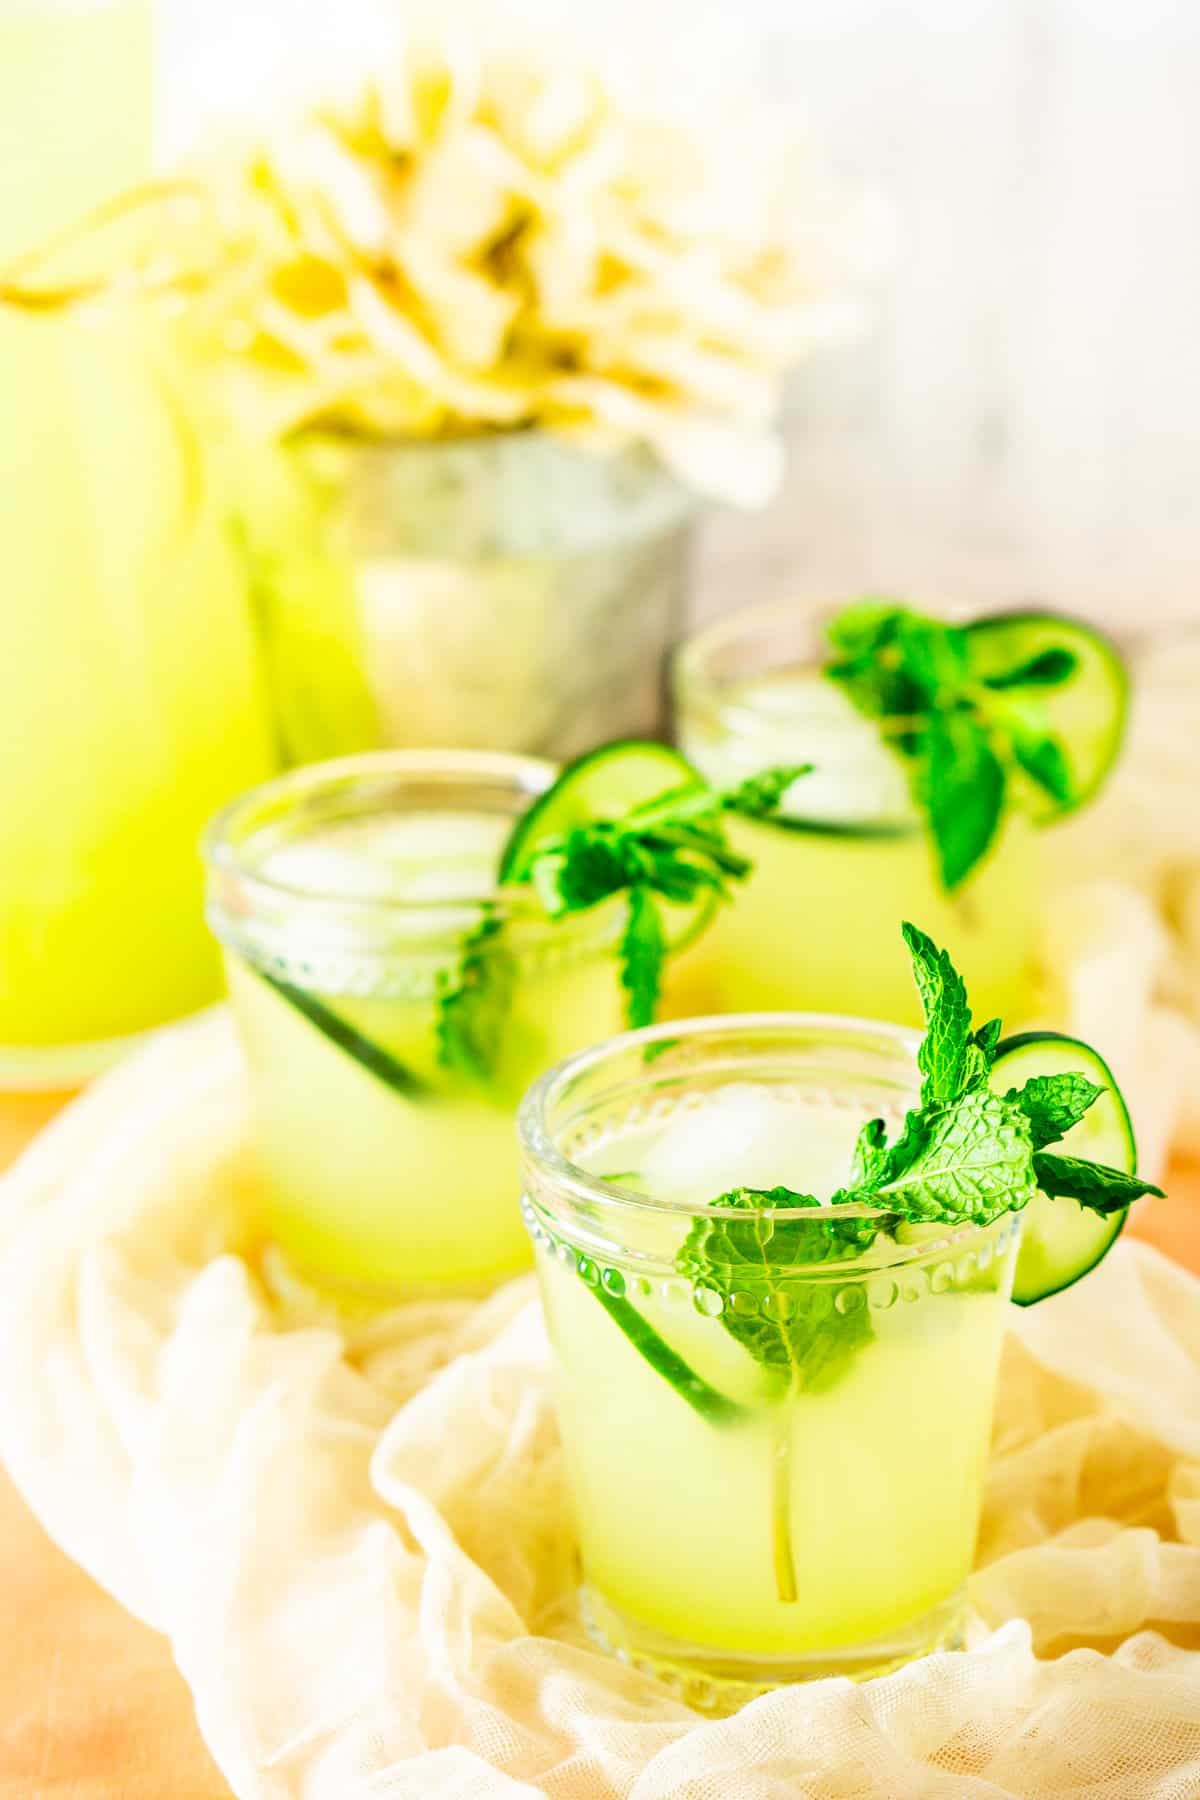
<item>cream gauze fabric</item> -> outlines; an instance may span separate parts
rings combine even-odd
[[[273,1310],[239,1249],[253,1211],[243,1072],[227,1020],[219,1016],[171,1032],[72,1106],[0,1185],[5,1249],[0,1271],[0,1453],[48,1532],[129,1608],[168,1636],[212,1752],[236,1794],[257,1800],[789,1800],[919,1796],[1191,1800],[1200,1795],[1200,1284],[1153,1252],[1128,1241],[1079,1287],[1011,1321],[974,1587],[973,1646],[858,1687],[840,1679],[781,1690],[718,1722],[696,1716],[662,1686],[591,1649],[571,1612],[574,1546],[553,1412],[548,1351],[532,1277],[518,1278],[486,1301],[414,1305],[353,1331]]]

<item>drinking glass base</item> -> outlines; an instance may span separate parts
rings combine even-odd
[[[928,1653],[963,1647],[966,1610],[965,1589],[959,1589],[947,1601],[885,1637],[865,1643],[820,1649],[786,1656],[753,1657],[742,1653],[724,1653],[662,1634],[622,1614],[585,1585],[579,1591],[581,1615],[587,1631],[598,1646],[624,1662],[667,1683],[689,1705],[699,1712],[726,1715],[763,1693],[791,1683],[841,1676],[858,1681],[883,1675]]]

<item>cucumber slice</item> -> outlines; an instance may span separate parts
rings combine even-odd
[[[1106,1062],[1090,1047],[1068,1036],[1051,1032],[1029,1032],[1006,1039],[998,1046],[992,1072],[992,1086],[1000,1092],[1022,1086],[1031,1076],[1078,1072],[1105,1090],[1055,1149],[1085,1157],[1132,1174],[1136,1168],[1136,1143],[1127,1106]],[[1129,1209],[1104,1217],[1065,1197],[1051,1199],[1040,1191],[1024,1213],[1013,1295],[1015,1303],[1028,1306],[1072,1285],[1101,1261],[1122,1231]]]
[[[1029,611],[1005,613],[979,619],[967,627],[973,673],[983,678],[1005,672],[1050,650],[1066,649],[1077,659],[1075,671],[1061,686],[1036,690],[1038,703],[1064,748],[1072,777],[1073,795],[1069,804],[1057,802],[1035,783],[1029,782],[1033,815],[1043,823],[1079,809],[1095,796],[1119,756],[1128,712],[1129,676],[1116,646],[1097,628],[1059,615]]]
[[[499,878],[502,883],[520,881],[526,875],[533,857],[546,841],[580,825],[619,817],[634,807],[676,788],[702,783],[702,777],[677,750],[654,741],[621,740],[591,750],[565,766],[555,782],[533,804],[515,826],[500,857]]]
[[[502,853],[499,868],[500,883],[522,881],[535,854],[549,840],[578,825],[619,817],[634,807],[676,789],[704,783],[703,778],[677,750],[650,740],[621,740],[591,750],[566,766],[556,781],[518,821]],[[720,903],[717,894],[706,892],[686,907],[660,899],[658,903],[669,949],[677,954],[705,932]]]
[[[311,993],[261,969],[247,964],[254,974],[283,1000],[292,1006],[340,1050],[357,1062],[382,1084],[409,1099],[417,1099],[427,1094],[427,1085],[374,1040],[364,1036],[344,1018]]]

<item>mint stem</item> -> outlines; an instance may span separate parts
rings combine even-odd
[[[661,1336],[628,1299],[611,1293],[601,1285],[586,1285],[635,1349],[656,1372],[665,1378],[687,1403],[702,1417],[714,1424],[728,1423],[742,1414],[743,1409],[704,1380]]]
[[[781,1603],[794,1604],[798,1597],[792,1542],[790,1509],[791,1489],[791,1430],[792,1416],[790,1402],[796,1391],[797,1377],[794,1370],[786,1394],[782,1396],[776,1413],[772,1451],[772,1540],[777,1596]]]
[[[366,1069],[374,1078],[393,1091],[413,1100],[428,1093],[426,1085],[380,1045],[360,1033],[343,1018],[310,993],[260,969],[255,969],[259,978],[279,996],[298,1011],[339,1049]]]

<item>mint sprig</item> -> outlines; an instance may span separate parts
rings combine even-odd
[[[1053,646],[1001,670],[975,668],[970,632],[891,602],[866,601],[846,609],[830,623],[827,634],[833,654],[825,670],[865,716],[877,721],[887,743],[908,765],[913,795],[927,819],[943,886],[953,892],[970,874],[992,844],[1007,809],[1022,802],[1019,775],[1062,807],[1077,800],[1067,748],[1054,726],[1043,697],[1072,679],[1079,664],[1073,651]]]
[[[545,915],[554,920],[584,913],[621,893],[628,896],[627,913],[617,946],[620,985],[624,989],[626,1022],[634,1028],[653,1022],[669,943],[662,903],[689,906],[708,894],[718,902],[730,899],[733,883],[745,879],[753,865],[728,842],[726,815],[762,819],[774,814],[789,787],[809,770],[809,764],[768,769],[724,793],[699,778],[637,805],[619,819],[590,821],[547,839],[522,866],[520,882],[531,888]],[[495,977],[491,967],[505,952],[501,925],[493,918],[471,935],[456,980],[447,983],[438,1001],[437,1037],[442,1065],[486,1079],[494,1067],[515,980],[511,956],[508,970]]]
[[[1041,1174],[1062,1184],[1056,1190],[1103,1214],[1111,1213],[1143,1194],[1162,1191],[1139,1178],[1084,1159],[1046,1155],[1046,1146],[1061,1141],[1105,1090],[1073,1071],[1036,1077],[1002,1095],[993,1091],[989,1080],[1002,1027],[994,1020],[975,1030],[964,985],[947,953],[916,927],[905,922],[903,929],[926,1019],[926,1031],[917,1056],[923,1079],[919,1106],[908,1112],[894,1144],[888,1145],[882,1120],[865,1126],[870,1152],[849,1186],[836,1192],[832,1201],[878,1204],[897,1219],[919,1222],[988,1224],[1005,1212],[1023,1210],[1039,1189],[1057,1197]]]

